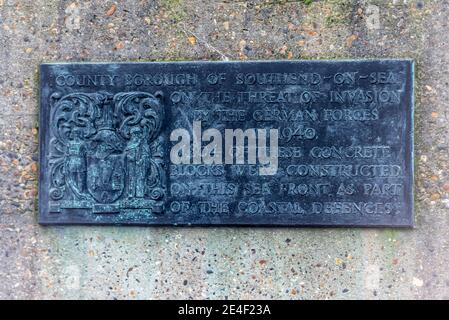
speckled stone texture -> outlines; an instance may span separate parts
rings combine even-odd
[[[273,0],[245,1],[170,0],[162,1],[32,1],[0,0],[0,262],[0,298],[63,299],[255,298],[314,299],[346,299],[449,298],[449,174],[448,170],[449,116],[449,1],[379,0],[340,0],[302,1]],[[38,65],[42,62],[69,61],[122,61],[365,58],[414,58],[416,62],[416,154],[416,228],[412,230],[378,229],[213,228],[63,227],[42,227],[37,225]]]

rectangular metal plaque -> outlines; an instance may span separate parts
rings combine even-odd
[[[41,64],[39,218],[40,224],[200,225],[311,226],[413,226],[413,60],[357,60],[353,61],[279,61],[47,64]]]

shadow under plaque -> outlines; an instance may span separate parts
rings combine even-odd
[[[348,60],[341,61],[173,62],[149,63],[104,63],[42,64],[40,71],[40,143],[39,224],[185,225],[318,226],[372,226],[413,227],[413,60]]]

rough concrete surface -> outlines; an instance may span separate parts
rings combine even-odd
[[[336,0],[304,1],[274,0],[240,1],[235,0],[93,1],[0,0],[0,299],[93,299],[224,298],[347,299],[449,298],[449,130],[449,1],[379,0]],[[412,230],[394,229],[268,228],[42,227],[37,225],[38,65],[42,62],[69,61],[117,61],[366,58],[373,57],[406,57],[416,59],[415,163],[416,167],[416,228]]]

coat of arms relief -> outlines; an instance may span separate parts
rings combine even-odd
[[[164,111],[162,103],[162,93],[128,92],[113,94],[106,92],[73,93],[62,96],[56,92],[52,97],[50,121],[51,125],[49,153],[47,157],[51,176],[50,197],[52,201],[51,212],[59,212],[63,209],[81,209],[90,210],[94,213],[117,213],[132,209],[140,209],[150,213],[159,213],[163,211],[163,206],[166,195],[166,179],[163,160],[164,142],[160,134],[161,128],[164,118]]]

